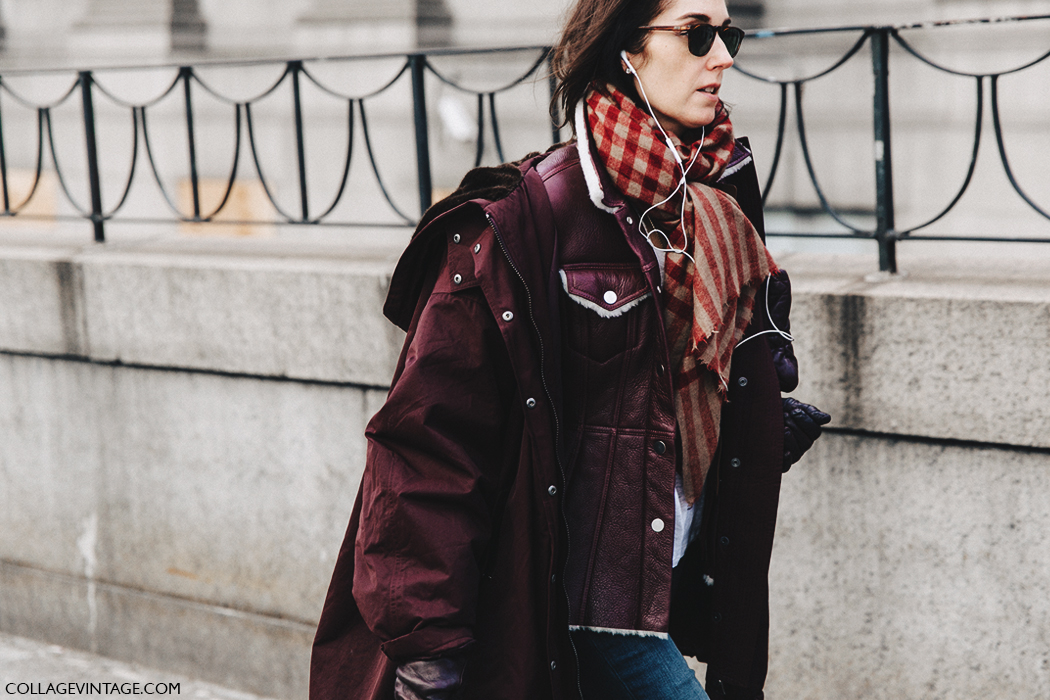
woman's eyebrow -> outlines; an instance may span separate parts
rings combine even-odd
[[[705,14],[695,13],[683,15],[674,21],[680,22],[692,19],[700,23],[711,24],[713,19]],[[722,24],[721,26],[729,26],[732,22],[731,18],[727,18]]]

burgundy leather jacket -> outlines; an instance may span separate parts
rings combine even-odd
[[[721,447],[710,477],[702,530],[676,571],[672,598],[676,426],[658,267],[653,251],[637,232],[634,213],[605,179],[605,213],[591,204],[575,148],[570,145],[514,166],[473,171],[454,196],[429,211],[393,275],[385,313],[408,333],[387,402],[369,424],[366,471],[318,628],[311,668],[311,698],[391,698],[397,663],[467,649],[471,659],[464,685],[465,698],[538,699],[579,697],[570,625],[672,635],[683,651],[709,662],[709,679],[751,688],[759,699],[766,669],[767,575],[781,474],[783,426],[778,378],[765,337],[746,343],[734,354],[729,400],[724,409]],[[722,182],[761,231],[757,184],[752,166]],[[759,303],[748,335],[764,329],[765,310]]]

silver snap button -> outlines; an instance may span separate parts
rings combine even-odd
[[[612,305],[616,303],[618,297],[615,291],[609,290],[604,293],[603,298],[606,304]]]
[[[462,282],[462,275],[456,273],[453,277],[453,282],[457,285],[461,284]]]
[[[652,521],[651,525],[653,532],[659,533],[663,531],[665,527],[665,524],[663,520],[659,518],[657,518]]]
[[[658,284],[656,288],[658,293],[662,293],[662,286]]]
[[[505,311],[502,315],[503,320],[507,322],[509,322],[513,320],[514,316],[514,314],[510,311]]]
[[[632,225],[633,223],[633,218],[631,217],[627,217],[626,220],[626,222],[628,225]]]
[[[549,485],[548,491],[549,495],[554,496],[557,494],[557,488],[555,485],[551,485],[550,487]]]
[[[457,233],[458,234],[454,234],[453,238],[453,242],[456,243],[460,243],[461,241],[461,235]]]
[[[480,251],[481,247],[480,243],[479,243],[475,245],[473,249],[474,253],[478,253]]]
[[[730,461],[730,466],[734,468],[738,468],[740,467],[742,463],[740,459],[738,458],[732,458]]]
[[[746,377],[741,377],[737,380],[737,384],[741,387],[746,387],[748,383],[748,381]]]
[[[526,406],[530,409],[534,409],[537,405],[537,401],[533,398],[528,398],[526,401]]]
[[[555,671],[557,667],[556,661],[551,661],[550,663],[550,667],[552,671]]]

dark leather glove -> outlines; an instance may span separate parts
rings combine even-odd
[[[439,658],[408,661],[400,664],[396,670],[394,693],[396,700],[455,700],[461,697],[464,670],[466,666],[466,654],[460,651]]]
[[[792,398],[786,397],[782,399],[784,415],[784,452],[783,471],[787,472],[793,464],[797,462],[821,434],[821,426],[830,422],[831,417],[813,406],[800,402]]]

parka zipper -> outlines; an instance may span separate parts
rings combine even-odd
[[[565,469],[562,463],[559,448],[561,442],[560,425],[557,409],[548,386],[544,369],[545,355],[541,332],[535,319],[531,292],[525,279],[511,257],[501,234],[491,215],[485,211],[486,217],[508,263],[521,282],[525,292],[530,320],[535,330],[540,352],[540,377],[542,386],[555,421],[555,457],[562,483],[563,492],[567,490]],[[567,561],[570,551],[570,540],[568,522],[564,509],[564,493],[559,503],[559,512],[561,516],[565,533],[565,555],[563,559]],[[579,665],[579,655],[571,634],[566,630],[575,661],[577,686],[579,697],[583,700],[583,696]],[[565,598],[567,612],[571,612],[571,606],[563,575],[558,577],[558,583]]]

